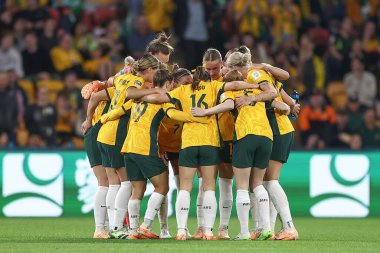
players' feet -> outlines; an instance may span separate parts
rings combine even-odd
[[[123,222],[123,226],[127,228],[129,228],[130,227],[129,214],[127,211],[126,216]]]
[[[275,239],[276,240],[282,240],[286,241],[291,240],[295,240],[299,239],[299,235],[297,231],[295,229],[294,231],[288,230],[281,230],[276,234]]]
[[[218,239],[228,239],[226,240],[230,239],[230,237],[228,231],[228,227],[226,226],[222,227],[220,227],[218,231]]]
[[[192,237],[192,236],[188,230],[187,228],[186,230],[186,237],[187,239],[191,239]]]
[[[168,239],[172,238],[168,230],[166,229],[161,229],[160,238],[163,239]]]
[[[198,229],[195,234],[191,236],[191,239],[202,239],[204,235],[203,229],[199,228]]]
[[[260,237],[261,233],[261,229],[256,229],[250,233],[250,236],[251,240],[255,240]]]
[[[188,239],[187,236],[187,230],[183,229],[179,229],[175,239],[177,240],[184,241]]]
[[[245,234],[239,233],[237,236],[232,239],[233,240],[251,240],[250,234],[249,233]]]
[[[99,232],[94,232],[93,238],[96,239],[106,239],[110,238],[110,237],[106,231],[103,231]]]
[[[123,229],[115,231],[110,232],[109,234],[109,238],[114,239],[127,239],[129,235],[129,233],[127,229],[123,228]]]
[[[256,240],[262,240],[260,241],[267,240],[272,237],[273,233],[270,231],[262,231],[260,235]]]
[[[145,237],[147,239],[160,239],[160,236],[154,232],[149,229],[145,228],[144,228],[140,226],[137,231],[138,233],[141,237]]]
[[[138,233],[137,230],[130,230],[129,233],[129,235],[127,239],[130,240],[146,239],[146,237]]]
[[[202,240],[218,240],[218,238],[213,235],[212,231],[207,231],[203,232],[203,235]]]

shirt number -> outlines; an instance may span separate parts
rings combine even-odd
[[[195,107],[201,107],[202,104],[204,108],[204,109],[208,109],[208,104],[202,100],[206,99],[205,98],[206,94],[202,94],[197,102],[196,101],[196,95],[194,94],[189,97],[192,99],[192,105],[193,109]]]

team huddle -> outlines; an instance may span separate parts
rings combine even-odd
[[[88,84],[82,89],[82,97],[89,100],[86,118],[82,125],[86,151],[98,183],[94,205],[95,229],[94,238],[141,239],[158,239],[171,238],[168,226],[168,203],[167,194],[169,190],[168,167],[169,162],[176,178],[177,194],[175,210],[177,223],[176,240],[201,239],[206,240],[230,239],[228,228],[233,202],[233,176],[236,181],[236,208],[241,232],[232,240],[298,240],[298,233],[293,223],[286,195],[278,181],[283,164],[287,162],[294,136],[294,129],[288,117],[289,113],[298,116],[300,107],[284,90],[281,81],[289,78],[288,72],[270,65],[252,63],[251,51],[245,46],[228,51],[223,59],[218,50],[211,48],[204,53],[202,64],[193,71],[167,64],[173,49],[165,34],[161,33],[157,38],[149,43],[146,54],[139,59],[125,58],[125,69],[104,82],[95,81]],[[199,181],[197,201],[197,215],[198,227],[194,234],[190,235],[187,226],[193,182],[196,173]],[[143,222],[140,223],[140,207],[146,188],[148,178],[155,189],[148,201]],[[160,225],[160,233],[153,232],[152,225],[157,214]],[[213,233],[218,207],[220,220],[217,236]],[[278,215],[283,228],[275,234],[275,223]],[[216,181],[219,185],[219,204],[216,200]],[[250,211],[254,225],[253,231],[249,229]]]

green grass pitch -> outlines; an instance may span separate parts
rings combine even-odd
[[[242,252],[300,252],[304,253],[311,252],[380,252],[380,219],[371,218],[367,219],[326,219],[298,218],[294,220],[300,234],[300,240],[287,242],[277,241],[206,241],[192,240],[188,241],[162,240],[140,240],[136,241],[120,240],[91,240],[93,229],[93,219],[89,217],[81,218],[59,218],[55,219],[45,218],[0,218],[0,252],[36,252],[40,253],[45,252],[134,252],[185,252],[198,253],[229,252],[233,253]],[[230,226],[230,236],[236,236],[239,228],[237,218],[232,218]],[[196,220],[192,217],[189,221],[190,231],[194,232]],[[171,218],[170,222],[171,234],[175,235],[175,219]]]

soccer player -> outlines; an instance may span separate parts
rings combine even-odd
[[[162,121],[159,128],[158,139],[159,150],[162,157],[169,161],[173,169],[173,172],[175,177],[177,192],[178,194],[179,188],[179,169],[178,164],[179,152],[181,144],[181,135],[183,126],[183,122],[177,121],[172,119],[166,116]],[[175,64],[172,74],[173,79],[172,84],[169,91],[182,85],[192,83],[192,75],[190,71],[184,68],[180,68]],[[161,229],[160,238],[171,238],[168,227],[168,199],[166,195],[163,203],[160,208],[158,213],[159,221]],[[177,103],[175,108],[179,109]]]
[[[127,171],[133,187],[132,195],[128,207],[131,228],[128,239],[160,239],[159,235],[152,231],[151,228],[154,218],[164,199],[169,189],[168,182],[168,171],[163,161],[159,158],[157,138],[158,130],[162,119],[164,118],[165,114],[172,119],[184,121],[194,121],[206,123],[210,120],[206,118],[201,119],[192,117],[191,114],[176,110],[173,104],[168,103],[160,105],[143,102],[133,103],[130,124],[128,134],[123,146],[122,152],[125,153],[125,162],[127,165]],[[147,178],[151,181],[155,189],[149,199],[147,209],[145,213],[144,221],[139,228],[139,222],[140,204],[145,192]],[[158,70],[154,77],[153,84],[157,87],[164,87],[167,91],[171,90],[172,77],[167,70]]]
[[[276,96],[275,89],[269,86],[268,92],[264,92],[258,89],[246,89],[243,91],[237,91],[233,93],[235,99],[248,94],[252,94],[257,100],[249,106],[237,108],[234,113],[235,117],[235,130],[233,146],[233,155],[232,160],[234,173],[236,178],[237,189],[236,206],[241,227],[241,231],[235,240],[251,240],[248,225],[250,205],[250,199],[248,189],[251,188],[260,198],[265,199],[265,192],[262,192],[263,188],[261,184],[270,155],[272,142],[271,143],[272,134],[266,114],[265,103],[260,101],[270,100]],[[267,222],[260,239],[266,239],[270,237],[269,212],[269,204],[264,202],[259,208],[268,210],[263,212],[263,217]],[[225,81],[242,80],[242,76],[237,70],[232,70],[225,75]],[[210,115],[211,111],[218,107],[215,107],[204,110],[194,109],[197,116]],[[250,177],[253,177],[252,183],[250,186]],[[284,108],[287,108],[285,104]]]
[[[212,117],[209,124],[189,123],[185,122],[182,133],[182,141],[179,159],[180,190],[178,196],[176,206],[176,212],[178,231],[176,238],[178,240],[187,240],[187,230],[186,226],[188,217],[190,202],[190,193],[192,189],[193,179],[198,167],[200,167],[203,175],[203,182],[204,197],[203,201],[204,217],[204,230],[202,239],[207,240],[217,240],[212,231],[216,216],[216,201],[215,194],[216,166],[219,162],[218,148],[220,147],[219,135],[217,125],[216,118]],[[192,84],[182,86],[164,95],[152,95],[144,97],[143,100],[151,103],[180,102],[184,112],[190,112],[193,107],[200,107],[207,108],[215,105],[219,94],[226,90],[236,90],[248,88],[253,88],[258,86],[242,82],[223,83],[216,81],[212,81],[208,72],[202,67],[197,67],[193,76],[193,80]],[[226,111],[233,108],[233,101],[222,95],[220,100],[222,109]]]
[[[99,149],[97,143],[97,138],[100,127],[101,127],[100,118],[108,109],[110,105],[110,101],[102,101],[98,106],[92,118],[92,127],[87,130],[84,134],[84,139],[85,149],[92,169],[97,179],[98,183],[98,187],[95,195],[94,204],[95,231],[93,237],[97,239],[105,239],[109,238],[108,231],[106,231],[106,211],[107,213],[106,204],[106,197],[108,190],[108,180],[107,175],[105,169],[102,165],[102,161]],[[113,87],[107,88],[107,94],[113,94]]]
[[[218,239],[229,239],[228,228],[232,208],[233,198],[232,190],[233,180],[233,173],[231,164],[232,148],[232,140],[234,124],[234,120],[230,111],[225,112],[217,115],[219,130],[223,141],[223,145],[219,151],[220,161],[218,165],[219,181],[218,180],[219,188],[219,204],[220,220],[218,232]],[[219,51],[213,48],[208,48],[203,56],[203,65],[212,78],[210,80],[223,81],[222,71],[223,65],[222,57]],[[202,185],[202,179],[200,176],[199,181],[200,188],[198,192],[197,205],[198,231],[192,238],[202,238],[203,234],[203,215],[201,207],[202,207],[203,193],[201,185]]]
[[[130,111],[121,117],[115,120],[106,122],[99,131],[98,140],[101,152],[103,166],[106,167],[107,176],[110,184],[107,196],[107,208],[110,224],[113,230],[110,234],[111,238],[118,238],[122,239],[127,236],[123,227],[123,221],[126,215],[129,198],[131,194],[131,185],[128,180],[124,163],[123,157],[120,152],[127,133],[127,129],[130,113]],[[136,75],[129,73],[119,76],[114,79],[115,89],[115,93],[112,99],[110,109],[115,110],[121,108],[128,99],[127,93],[133,86],[134,90],[129,93],[137,94],[141,96],[158,92],[151,89],[139,89],[147,82],[152,82],[154,73],[158,70],[162,63],[155,57],[149,54],[147,54],[137,61],[132,63],[131,68],[136,71]],[[107,95],[98,91],[99,95],[91,97],[87,114],[88,119],[93,113],[94,109],[94,105],[105,99]]]

